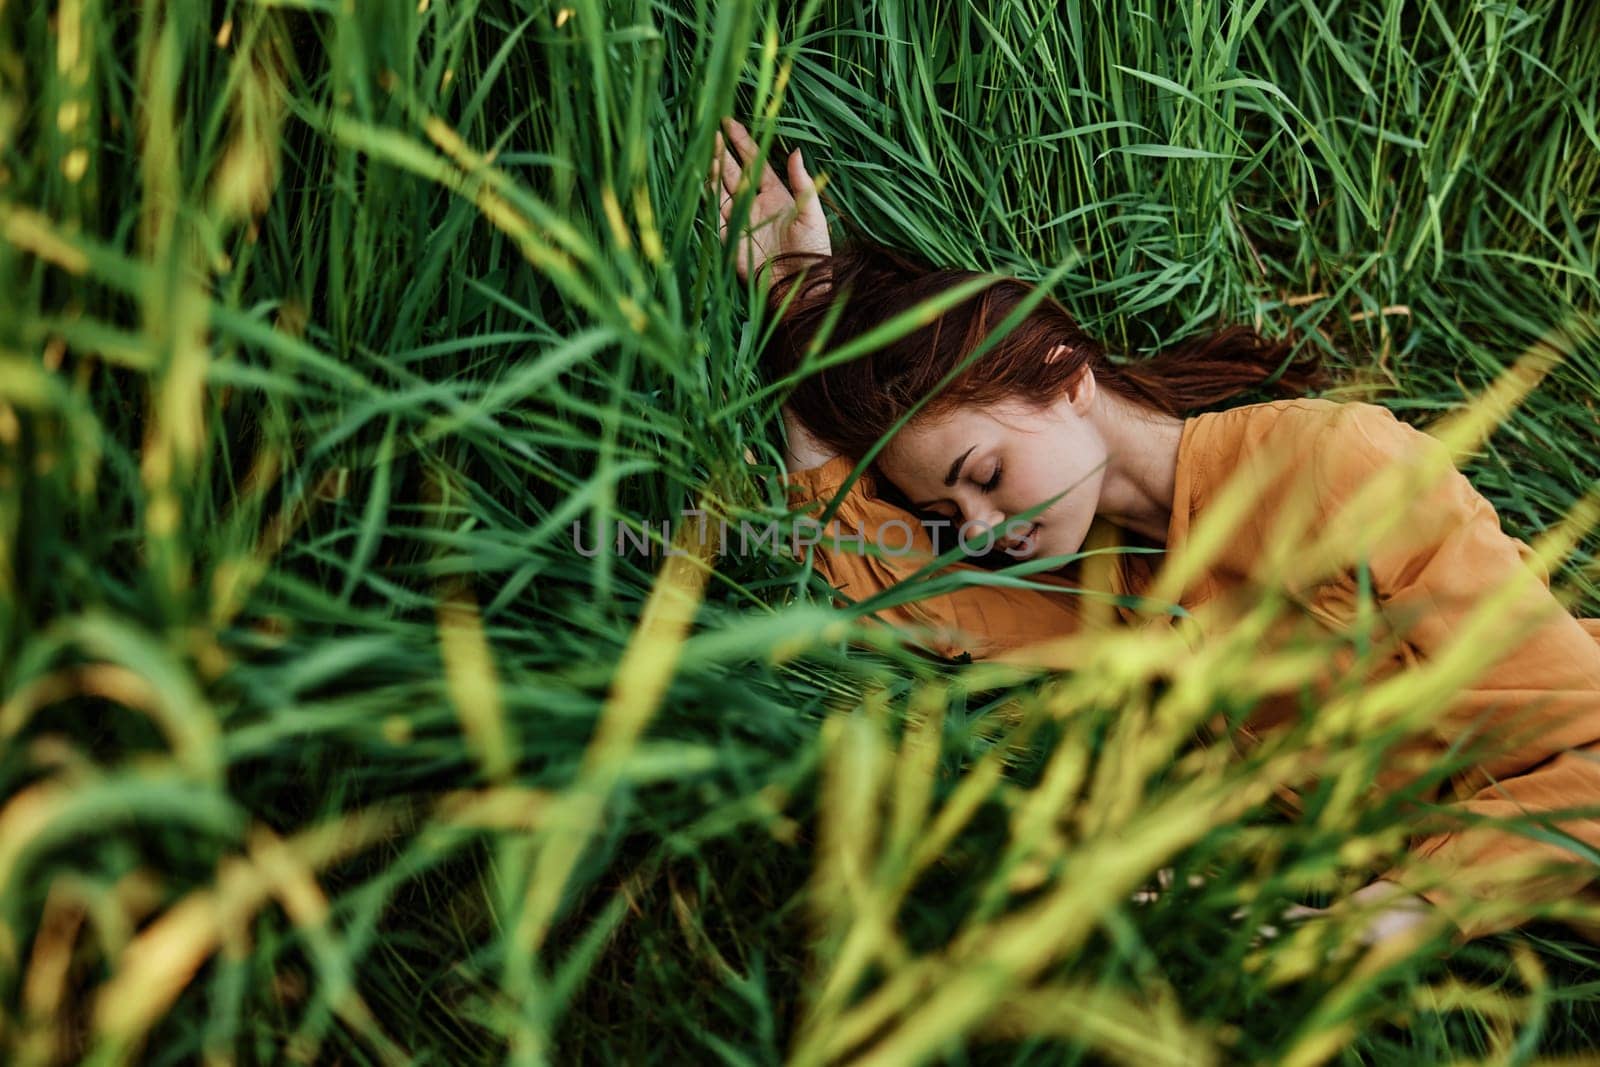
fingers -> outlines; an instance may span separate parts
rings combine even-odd
[[[722,136],[719,132],[716,136],[716,152],[719,173],[723,190],[729,196],[736,195],[742,175],[741,165],[729,149]]]
[[[706,185],[718,196],[720,219],[718,229],[719,240],[726,241],[733,208],[733,194],[740,179],[740,171],[719,132],[714,137],[711,171]]]
[[[724,119],[723,127],[738,152],[743,165],[749,165],[759,155],[759,148],[743,125],[732,117]],[[757,187],[764,188],[779,181],[769,162],[764,164]]]
[[[713,170],[714,176],[715,190],[719,198],[722,217],[726,222],[730,214],[735,190],[738,180],[738,172],[735,164],[729,161],[726,147],[719,133],[715,141]]]
[[[1171,867],[1163,867],[1154,872],[1158,888],[1141,890],[1130,897],[1133,902],[1142,904],[1155,901],[1164,893],[1171,890],[1175,884],[1175,870]],[[1202,888],[1205,884],[1205,878],[1197,873],[1191,873],[1186,880],[1188,886],[1192,888]],[[1242,908],[1238,914],[1243,913]]]
[[[826,223],[823,216],[815,182],[806,170],[800,150],[796,149],[791,154],[788,161],[788,169],[789,181],[795,197],[798,215],[804,224],[811,225],[820,224],[825,227]]]
[[[1252,935],[1250,943],[1252,948],[1262,948],[1267,941],[1274,940],[1287,930],[1291,929],[1303,923],[1326,915],[1325,910],[1302,905],[1291,905],[1282,912],[1279,924],[1268,923],[1258,926]],[[1243,922],[1248,918],[1249,908],[1241,907],[1232,912],[1231,918],[1235,922]]]
[[[1284,922],[1298,922],[1325,915],[1326,910],[1309,906],[1294,904],[1285,908],[1280,916]],[[1230,917],[1232,921],[1238,922],[1246,920],[1250,913],[1250,908],[1242,906],[1233,911]]]
[[[723,180],[724,167],[722,142],[719,135],[714,138],[713,150],[709,171],[705,185],[720,201],[720,212],[722,223],[719,231],[725,236],[727,221],[730,213],[731,197],[724,185]]]

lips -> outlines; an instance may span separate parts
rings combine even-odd
[[[1014,555],[1020,550],[1032,548],[1040,524],[1035,523],[1026,530],[1020,538],[1006,540],[1000,543],[998,547],[1006,553]]]

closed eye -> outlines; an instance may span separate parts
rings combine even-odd
[[[999,486],[1001,482],[1003,464],[997,462],[994,471],[987,482],[977,483],[982,491],[986,493],[991,492]],[[935,505],[929,504],[925,505],[912,505],[937,516],[954,521],[957,516]]]

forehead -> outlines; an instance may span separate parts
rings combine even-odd
[[[914,420],[896,434],[880,455],[880,466],[896,481],[931,477],[941,483],[955,459],[976,444],[980,450],[1005,430],[988,409],[967,405],[933,418]]]

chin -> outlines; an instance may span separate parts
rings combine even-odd
[[[1041,526],[1034,548],[1025,558],[1034,559],[1052,556],[1071,556],[1081,551],[1087,536],[1087,528],[1072,536],[1070,530],[1065,530],[1059,526],[1048,528]],[[1068,566],[1070,561],[1064,561],[1057,566]]]
[[[1044,524],[1040,523],[1033,529],[1031,545],[1025,548],[1020,548],[1014,551],[1008,551],[997,547],[994,551],[1000,558],[1009,562],[1021,562],[1035,559],[1050,554],[1050,550],[1048,546],[1048,536]]]

